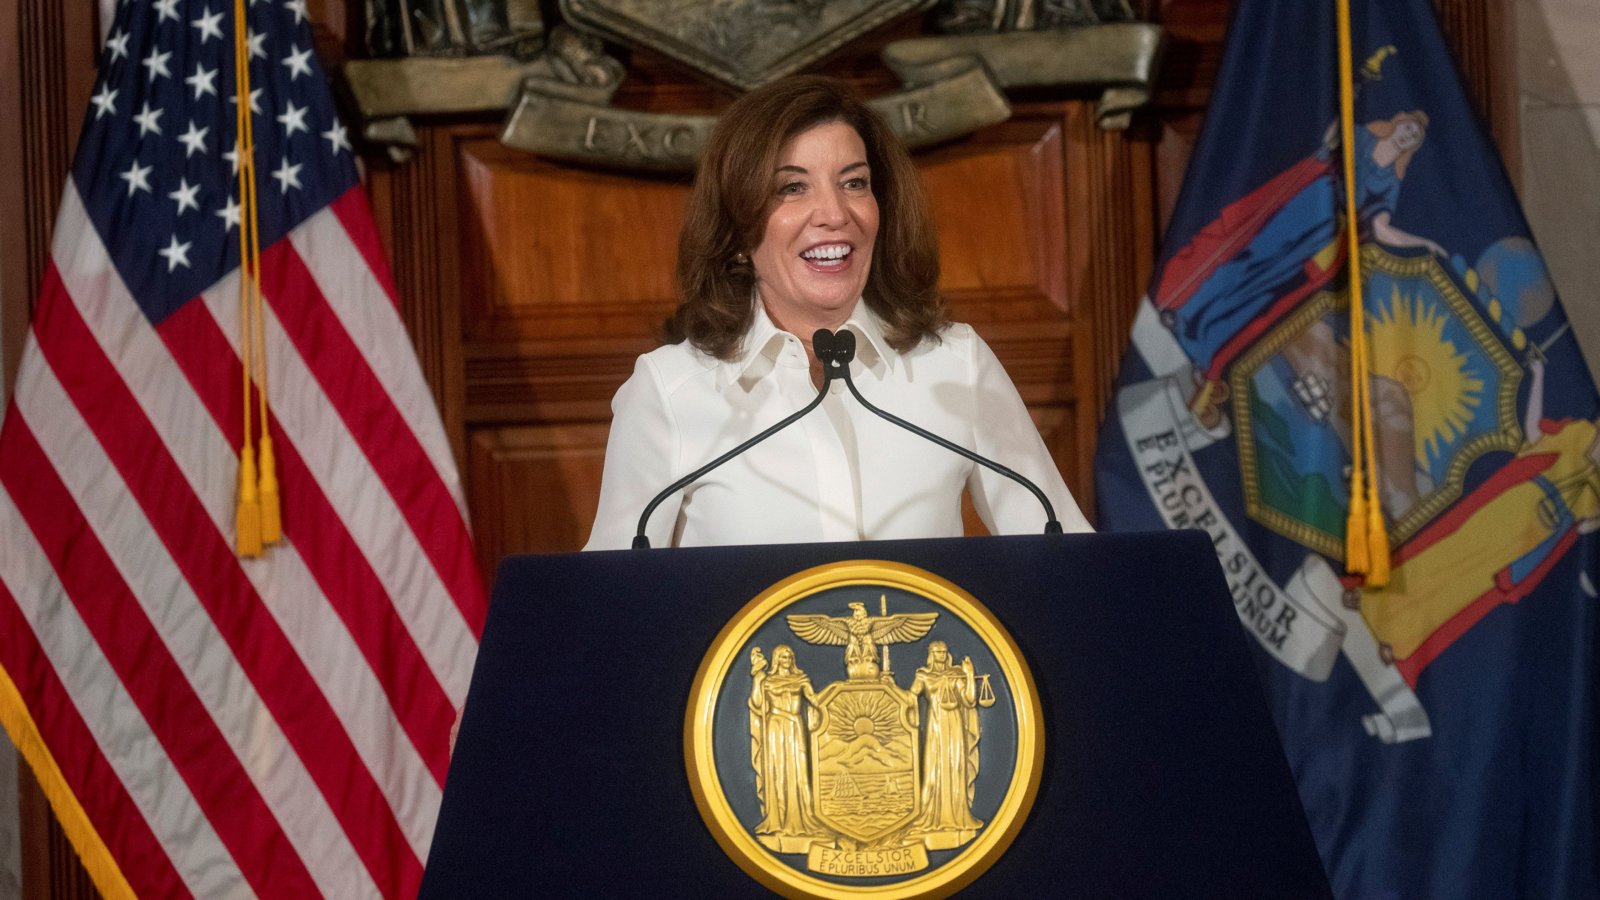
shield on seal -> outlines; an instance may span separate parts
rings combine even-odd
[[[919,736],[916,700],[892,685],[879,682],[836,682],[820,692],[810,735],[814,802],[817,817],[840,833],[862,842],[871,842],[905,827],[918,814],[920,795],[917,783]]]

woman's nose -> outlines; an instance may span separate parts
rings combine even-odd
[[[846,200],[841,191],[835,190],[818,192],[816,205],[812,209],[812,219],[815,224],[837,227],[841,226],[848,220],[849,216]]]

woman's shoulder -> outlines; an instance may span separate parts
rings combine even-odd
[[[695,348],[687,341],[674,344],[665,344],[640,356],[637,361],[636,377],[642,372],[649,372],[664,392],[670,394],[698,377],[702,377],[714,371],[720,363],[718,359]]]
[[[944,325],[934,334],[923,338],[916,346],[902,356],[911,359],[921,358],[954,362],[964,362],[972,359],[975,346],[983,341],[969,324],[961,322],[951,322]]]

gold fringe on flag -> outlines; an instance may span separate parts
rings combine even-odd
[[[137,896],[52,755],[16,685],[4,669],[0,667],[0,724],[32,771],[64,832],[99,893],[109,900],[134,900]]]
[[[1336,0],[1338,41],[1341,143],[1344,180],[1351,361],[1351,468],[1349,513],[1346,526],[1346,570],[1351,574],[1364,574],[1367,587],[1386,586],[1390,575],[1388,537],[1382,513],[1379,477],[1374,445],[1370,388],[1371,366],[1367,340],[1363,292],[1356,185],[1353,51],[1349,0]],[[1380,57],[1368,61],[1368,66],[1381,65]]]

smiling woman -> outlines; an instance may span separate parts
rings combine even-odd
[[[596,524],[586,549],[626,548],[641,510],[658,490],[813,401],[822,378],[810,336],[818,329],[853,331],[860,346],[851,375],[865,397],[931,431],[1013,468],[1042,486],[1067,531],[1089,530],[1012,383],[986,344],[966,325],[950,323],[938,288],[938,257],[927,200],[906,149],[885,123],[848,86],[818,75],[786,79],[746,95],[722,114],[701,158],[678,247],[680,305],[666,325],[671,343],[639,358],[634,374],[616,394]],[[1039,505],[1026,489],[872,415],[834,383],[819,411],[689,485],[654,515],[647,535],[654,546],[960,536],[962,495],[967,489],[982,520],[993,533],[1039,532],[1045,521]]]

